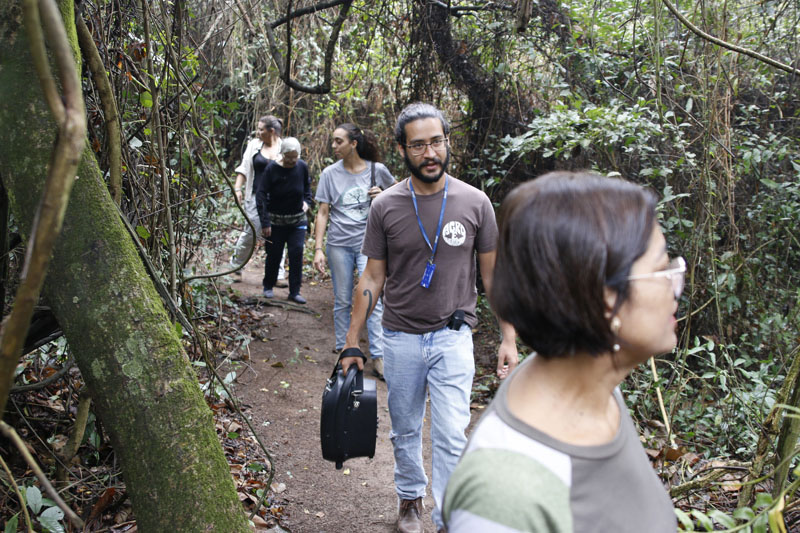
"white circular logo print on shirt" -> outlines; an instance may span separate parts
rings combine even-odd
[[[442,233],[443,238],[448,245],[455,247],[462,245],[466,239],[466,230],[463,224],[457,221],[449,221],[444,227]]]

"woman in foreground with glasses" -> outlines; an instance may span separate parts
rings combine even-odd
[[[503,384],[473,433],[447,488],[443,511],[449,533],[480,532],[676,532],[677,523],[670,498],[648,460],[618,387],[631,370],[654,355],[670,352],[677,344],[675,315],[684,280],[685,264],[681,258],[669,261],[664,237],[656,220],[654,195],[633,183],[586,173],[554,172],[517,187],[504,202],[499,216],[500,238],[490,301],[497,315],[512,324],[523,341],[536,351]]]

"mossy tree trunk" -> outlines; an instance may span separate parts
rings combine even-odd
[[[180,341],[123,225],[94,158],[87,145],[43,292],[62,326],[93,399],[96,411],[108,431],[121,463],[126,484],[142,532],[249,531],[208,409]],[[28,235],[43,184],[56,130],[32,65],[22,21],[21,1],[0,2],[0,175],[9,195],[12,211],[24,235]],[[71,2],[62,2],[62,13],[72,13]],[[76,42],[73,25],[67,25],[71,41]]]

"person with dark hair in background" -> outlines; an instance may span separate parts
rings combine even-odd
[[[396,182],[381,160],[376,138],[367,130],[362,130],[352,123],[343,123],[334,130],[332,145],[337,161],[322,171],[316,193],[318,205],[315,227],[316,247],[313,264],[320,273],[325,273],[326,261],[323,245],[329,218],[330,226],[327,230],[327,262],[330,268],[334,294],[334,319],[335,341],[334,354],[341,351],[350,322],[354,283],[354,269],[361,276],[368,259],[361,251],[370,206],[373,199]],[[370,356],[373,362],[373,374],[383,379],[382,303],[379,299],[367,323]]]
[[[464,453],[447,486],[443,510],[449,533],[474,532],[623,532],[674,533],[678,524],[671,500],[647,458],[618,386],[633,368],[655,355],[671,352],[677,343],[675,315],[685,276],[685,261],[679,257],[671,259],[656,216],[654,195],[631,182],[586,173],[554,172],[519,186],[505,199],[499,215],[500,237],[490,302],[497,315],[512,324],[523,341],[536,351],[505,381],[473,432]]]
[[[383,291],[384,370],[392,428],[390,434],[395,460],[395,483],[399,501],[397,528],[402,533],[423,532],[423,499],[428,481],[422,457],[422,429],[426,408],[426,396],[430,397],[432,456],[432,490],[436,505],[431,518],[438,529],[443,525],[440,509],[445,486],[466,442],[465,431],[470,420],[470,396],[475,368],[471,328],[477,325],[476,254],[486,292],[491,293],[498,232],[491,200],[481,191],[445,173],[450,159],[449,126],[441,111],[428,104],[417,103],[407,106],[398,116],[395,132],[397,147],[412,175],[375,198],[370,210],[362,251],[369,259],[356,290],[353,312],[343,352],[358,346],[360,330]],[[515,332],[508,324],[500,323],[503,337],[498,353],[497,372],[502,379],[517,363]],[[345,372],[353,364],[363,369],[362,357],[345,356],[340,359]]]
[[[255,234],[249,224],[245,224],[244,228],[237,240],[229,262],[232,268],[243,267],[249,250],[253,247],[255,237],[261,233],[261,226],[256,204],[255,191],[253,187],[255,174],[262,171],[270,162],[280,157],[282,121],[273,115],[264,115],[257,121],[257,136],[249,141],[240,164],[235,170],[236,174],[236,179],[234,187],[237,198],[244,208],[246,215],[255,228]],[[278,275],[279,285],[286,286],[283,280],[285,276],[282,259]],[[241,269],[235,272],[236,276],[241,276]]]
[[[287,137],[281,144],[281,160],[272,162],[260,173],[256,175],[256,192],[258,212],[267,253],[263,283],[263,295],[267,298],[274,297],[273,288],[277,279],[279,267],[285,246],[288,250],[289,266],[289,300],[299,304],[305,304],[306,300],[300,294],[304,242],[308,223],[306,213],[311,203],[311,185],[308,167],[301,158],[301,145],[295,137]]]

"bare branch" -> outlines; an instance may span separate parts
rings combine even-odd
[[[698,36],[722,47],[754,58],[765,63],[794,75],[800,75],[800,70],[794,68],[757,52],[724,41],[705,32],[693,24],[679,12],[677,8],[668,0],[662,0],[666,7],[690,30]]]
[[[292,20],[302,16],[315,13],[329,8],[338,6],[348,2],[348,0],[331,0],[333,1],[321,3],[296,10],[286,16],[271,23],[270,22],[270,27],[274,29]]]
[[[0,421],[0,432],[7,438],[13,442],[39,480],[46,492],[76,527],[83,529],[84,523],[75,513],[63,500],[49,481],[40,467],[25,445],[24,441],[22,440],[13,428],[4,422]]]
[[[322,82],[315,86],[309,86],[303,85],[290,77],[291,52],[291,41],[287,38],[287,57],[285,62],[281,56],[273,30],[278,24],[272,23],[266,27],[270,49],[282,80],[292,89],[311,94],[325,94],[331,92],[331,76],[333,57],[341,28],[346,19],[353,0],[334,0],[330,5],[342,5],[338,16],[334,23],[326,48],[324,64],[324,77]],[[286,16],[287,21],[297,17],[294,15],[304,10],[298,10]],[[319,11],[324,6],[328,7],[325,3],[313,7],[311,12]]]
[[[25,0],[26,27],[30,30],[35,23],[42,23],[60,75],[64,98],[63,104],[59,97],[49,103],[59,125],[57,140],[51,159],[42,197],[33,222],[30,240],[13,309],[0,330],[0,414],[4,411],[14,376],[14,372],[41,289],[55,244],[61,229],[67,204],[85,142],[86,128],[85,110],[78,72],[70,49],[62,19],[54,0]],[[40,55],[33,59],[40,71],[39,77],[45,85],[53,82],[43,44],[32,46],[33,53]],[[41,33],[34,29],[31,40],[41,39]]]
[[[76,26],[80,47],[87,60],[87,64],[100,97],[106,128],[106,135],[109,152],[109,186],[112,197],[117,205],[121,205],[122,195],[122,179],[121,132],[115,97],[103,63],[92,36],[85,22],[81,16],[76,16]]]

